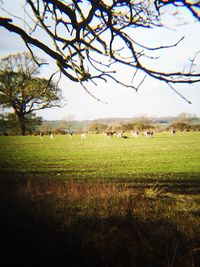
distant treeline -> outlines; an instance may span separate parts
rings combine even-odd
[[[101,133],[105,131],[119,131],[128,132],[133,130],[136,131],[143,132],[147,130],[150,130],[158,132],[167,131],[171,130],[171,128],[173,128],[177,131],[200,131],[200,124],[195,124],[193,123],[176,121],[171,123],[164,127],[160,124],[146,121],[132,121],[134,122],[112,124],[114,123],[108,124],[104,124],[95,122],[91,123],[88,127],[88,131],[96,134]]]
[[[42,132],[50,135],[52,132],[56,134],[63,134],[89,132],[94,134],[98,134],[102,133],[106,131],[119,131],[128,132],[132,130],[142,132],[148,130],[152,130],[157,132],[168,131],[173,128],[177,131],[200,131],[200,118],[196,116],[192,116],[187,114],[183,114],[177,117],[150,118],[118,118],[108,119],[88,120],[80,121],[74,120],[68,121],[64,120],[46,121],[42,121],[38,124],[33,125],[33,122],[29,127],[26,134],[33,135],[38,135]],[[0,124],[1,135],[16,135],[20,134],[16,125],[7,123],[1,121]]]

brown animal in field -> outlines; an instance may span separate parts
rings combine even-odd
[[[117,134],[116,131],[107,131],[106,133],[105,131],[105,136],[110,137],[111,137]]]

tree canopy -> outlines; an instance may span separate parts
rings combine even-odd
[[[96,85],[96,79],[101,79],[105,81],[111,79],[126,86],[138,89],[147,76],[157,79],[166,83],[172,88],[173,84],[187,83],[188,84],[195,83],[200,81],[200,74],[195,67],[195,62],[197,55],[190,61],[190,67],[186,70],[181,69],[176,71],[169,70],[164,72],[158,68],[153,68],[146,64],[145,59],[156,60],[151,54],[152,51],[159,51],[177,46],[182,39],[174,41],[170,44],[153,47],[138,42],[134,35],[134,30],[142,28],[150,29],[153,27],[163,27],[160,17],[160,13],[165,12],[165,7],[170,5],[178,10],[184,8],[189,10],[195,20],[200,20],[200,1],[160,0],[151,1],[147,0],[79,0],[37,0],[39,1],[26,0],[24,8],[26,16],[17,18],[9,13],[7,17],[0,17],[0,26],[20,36],[33,55],[33,46],[38,48],[54,59],[60,71],[72,81],[81,83],[86,90],[85,82],[92,82]],[[128,67],[133,73],[132,83],[123,83],[116,73],[116,65],[119,64]],[[140,73],[140,82],[136,85],[133,79]],[[23,20],[23,24],[18,23]]]
[[[52,80],[52,76],[50,80],[43,78],[38,77],[39,73],[39,68],[37,64],[32,60],[31,56],[27,53],[12,55],[5,58],[0,61],[0,105],[4,107],[11,108],[13,109],[18,119],[19,125],[21,129],[22,134],[24,135],[27,122],[31,117],[34,112],[43,109],[61,106],[61,102],[62,97],[61,92],[57,85]]]

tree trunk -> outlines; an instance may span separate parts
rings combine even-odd
[[[26,127],[25,118],[22,116],[18,116],[19,124],[21,132],[21,135],[25,136],[26,131]]]

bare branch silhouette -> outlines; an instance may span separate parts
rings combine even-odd
[[[194,69],[194,61],[191,62],[191,68],[187,71],[162,71],[158,68],[154,69],[144,64],[144,58],[155,61],[160,56],[152,56],[150,52],[154,51],[159,52],[160,50],[173,48],[178,46],[184,37],[169,44],[161,45],[154,47],[143,44],[137,41],[133,33],[134,29],[159,27],[163,26],[160,21],[160,11],[165,5],[170,5],[180,8],[185,7],[191,12],[195,19],[200,20],[200,15],[199,11],[200,7],[199,1],[161,0],[149,1],[145,0],[141,1],[122,0],[118,1],[92,0],[84,0],[80,1],[70,0],[26,0],[25,11],[29,28],[29,33],[16,22],[10,12],[10,18],[0,17],[0,25],[9,31],[18,34],[25,43],[34,58],[32,47],[36,47],[43,51],[55,61],[59,69],[66,77],[74,82],[79,82],[88,93],[85,82],[92,82],[96,84],[94,80],[98,78],[104,80],[111,79],[124,86],[132,88],[137,91],[144,81],[148,76],[168,84],[177,84],[183,83],[190,84],[200,82],[200,73]],[[119,64],[128,67],[132,73],[135,73],[130,84],[122,81],[120,77],[115,70]],[[135,77],[137,73],[141,73],[141,81],[136,85]]]

